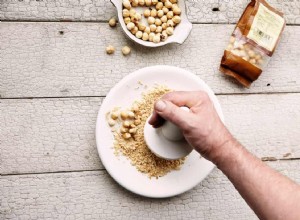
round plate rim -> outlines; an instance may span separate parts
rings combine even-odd
[[[106,103],[109,97],[109,95],[113,93],[119,89],[126,81],[130,81],[130,79],[135,78],[146,73],[143,72],[151,70],[154,71],[159,68],[163,68],[183,73],[188,75],[196,80],[201,83],[205,90],[209,95],[213,102],[221,120],[224,122],[224,116],[219,102],[215,95],[211,89],[204,81],[194,74],[184,69],[178,67],[165,65],[156,65],[142,68],[135,71],[127,75],[123,78],[109,91],[107,95],[102,102],[97,115],[96,126],[95,131],[97,150],[102,163],[105,169],[116,182],[126,189],[131,192],[145,197],[154,198],[166,198],[178,195],[188,191],[196,186],[201,182],[211,173],[215,166],[214,164],[210,163],[208,171],[203,178],[198,180],[193,186],[186,188],[176,193],[172,193],[168,194],[167,193],[160,195],[154,195],[150,193],[137,191],[122,183],[122,181],[111,171],[103,158],[105,156],[101,153],[100,144],[99,131],[99,126],[100,116],[106,112],[102,112],[102,108]]]

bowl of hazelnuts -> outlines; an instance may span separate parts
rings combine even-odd
[[[123,30],[128,37],[137,43],[149,47],[157,47],[172,43],[182,44],[188,36],[192,28],[191,22],[187,19],[184,0],[111,0],[117,9],[119,22]]]

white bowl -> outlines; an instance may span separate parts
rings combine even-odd
[[[181,22],[175,27],[173,35],[168,37],[166,41],[158,43],[154,43],[149,41],[144,41],[135,37],[127,28],[123,18],[122,11],[123,9],[122,0],[111,0],[111,1],[115,6],[117,10],[119,23],[120,23],[123,30],[127,36],[128,37],[132,40],[141,45],[149,47],[157,47],[165,45],[171,43],[176,43],[181,44],[185,41],[189,34],[192,28],[192,24],[187,18],[186,13],[186,9],[184,0],[178,0],[178,5],[182,11],[180,16],[181,18]],[[141,11],[140,8],[141,8],[145,9],[150,7],[145,6],[143,7],[137,7],[137,9]],[[152,8],[154,8],[153,5]]]

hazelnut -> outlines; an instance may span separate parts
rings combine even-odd
[[[161,20],[157,18],[155,21],[155,25],[158,26],[159,26],[163,23],[162,22]]]
[[[124,21],[126,25],[130,22],[131,22],[131,19],[129,17],[125,17],[127,18],[124,18]]]
[[[109,26],[111,27],[115,27],[116,25],[116,19],[114,17],[110,19],[109,22]]]
[[[151,31],[150,32],[150,27],[146,27],[144,31],[144,33],[147,33],[149,35]]]
[[[112,119],[109,119],[108,122],[109,126],[112,127],[116,124],[116,121]]]
[[[148,17],[148,24],[150,25],[155,23],[155,18],[151,16],[152,17]]]
[[[160,19],[164,14],[163,10],[158,10],[157,15]]]
[[[146,25],[142,23],[138,23],[138,28],[140,31],[144,31],[146,29]]]
[[[256,64],[256,60],[255,59],[251,59],[248,61],[252,64]]]
[[[162,23],[166,23],[167,21],[168,20],[166,15],[165,15],[160,18]]]
[[[174,14],[173,15],[173,11],[169,11],[166,16],[167,16],[168,20],[169,19],[173,18]]]
[[[160,41],[160,35],[155,35],[153,38],[153,42],[155,43],[159,43]]]
[[[132,22],[129,22],[127,25],[127,29],[130,30],[132,30],[135,26],[136,25]]]
[[[126,9],[130,9],[131,8],[131,4],[129,0],[123,0],[123,5]]]
[[[131,134],[129,133],[124,133],[122,137],[127,140],[131,138]]]
[[[152,4],[152,0],[145,0],[146,7],[147,6],[151,6]]]
[[[117,112],[112,112],[111,115],[110,115],[113,120],[119,119],[118,118],[119,116]]]
[[[157,26],[156,30],[154,31],[157,33],[161,33],[162,31],[162,26]]]
[[[156,9],[159,10],[161,10],[163,7],[163,3],[162,2],[158,2],[156,5]]]
[[[174,28],[172,27],[167,27],[166,32],[169,36],[173,35],[174,31]]]
[[[149,35],[149,41],[153,42],[153,39],[155,35],[152,31]],[[135,123],[135,125],[137,125],[139,124],[136,124],[136,120]]]
[[[256,54],[255,53],[253,50],[249,50],[248,53],[248,54],[250,58],[254,58]]]
[[[169,9],[165,7],[162,8],[162,9],[165,15],[166,14],[169,12]]]
[[[152,0],[152,5],[156,5],[158,2],[158,0]]]
[[[164,4],[166,8],[170,9],[171,7],[172,9],[172,3],[171,2],[167,0]]]
[[[146,17],[146,18],[150,16],[151,13],[149,9],[146,9],[144,12],[144,17]]]
[[[106,47],[106,53],[109,54],[113,54],[115,52],[115,48],[111,45],[110,45]]]
[[[141,37],[142,39],[143,32],[139,31],[138,30],[136,34],[135,35],[135,36],[140,39]]]
[[[167,27],[174,27],[174,23],[173,20],[168,20],[167,23]]]
[[[150,27],[150,30],[151,32],[155,32],[156,30],[156,25],[155,24],[152,24],[148,27]]]
[[[135,26],[131,31],[131,32],[134,36],[138,31],[138,27]]]
[[[130,15],[129,10],[127,9],[123,9],[122,13],[124,18],[131,16]]]
[[[157,10],[156,9],[152,9],[150,13],[151,18],[152,17],[156,17],[157,15]]]
[[[144,6],[145,4],[145,0],[138,0],[138,2],[140,6]]]
[[[125,45],[122,49],[123,56],[124,54],[125,56],[129,54],[130,54],[131,50],[130,47],[126,46]],[[130,118],[129,114],[128,115]]]
[[[175,24],[179,24],[181,21],[181,20],[180,16],[177,15],[173,17],[172,20]]]
[[[142,40],[146,41],[150,38],[149,37],[148,33],[144,32],[142,38]]]
[[[180,15],[181,13],[181,9],[179,7],[175,7],[174,9],[173,7],[173,13],[176,15]]]

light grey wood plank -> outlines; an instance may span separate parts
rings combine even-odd
[[[2,166],[2,173],[33,173],[65,171],[102,169],[96,148],[95,139],[95,127],[97,114],[102,98],[80,98],[72,99],[66,98],[64,99],[41,99],[1,100],[0,107],[0,121],[1,127],[0,131]],[[278,159],[291,158],[300,158],[300,94],[282,94],[278,95],[250,95],[218,96],[223,109],[227,126],[235,136],[242,143],[252,152],[259,157],[273,157]]]
[[[275,95],[260,95],[218,96],[220,100],[225,117],[225,122],[229,129],[237,139],[253,153],[261,158],[266,157],[283,158],[287,158],[291,157],[296,158],[300,158],[300,107],[300,94],[293,94]]]
[[[292,26],[286,28],[282,41],[277,51],[260,78],[248,89],[243,88],[222,75],[219,71],[219,65],[223,52],[234,25],[195,25],[189,38],[183,45],[170,45],[160,48],[146,48],[136,45],[129,41],[119,29],[110,29],[107,24],[85,23],[5,23],[0,24],[1,51],[0,56],[0,97],[51,97],[74,96],[104,96],[118,81],[131,72],[140,68],[152,65],[162,64],[182,67],[196,74],[209,84],[216,93],[256,93],[279,92],[300,92],[300,63],[298,59],[300,55],[300,27]],[[127,44],[132,47],[132,55],[125,57],[121,53],[121,47]],[[108,56],[105,52],[105,47],[110,44],[116,47],[116,54]]]
[[[37,1],[23,0],[21,1],[13,0],[0,1],[0,20],[7,20],[50,21],[59,21],[63,20],[74,21],[106,21],[111,17],[116,15],[116,10],[109,0],[102,0],[98,1],[94,0],[77,0],[73,1],[67,0],[57,0],[53,1],[49,0]],[[212,0],[204,1],[186,0],[186,5],[188,17],[192,22],[203,23],[236,23],[244,10],[249,1],[247,0],[240,0],[236,1],[232,0],[224,1],[218,1]],[[269,0],[271,5],[285,13],[288,24],[300,24],[300,0],[287,1]]]
[[[195,219],[222,220],[226,219],[235,220],[253,220],[257,218],[228,180],[219,170],[215,169],[205,180],[193,189],[188,192],[176,197],[165,199],[150,199],[137,196],[127,191],[113,181],[105,171],[82,172],[51,174],[4,176],[0,179],[3,191],[0,195],[2,200],[1,211],[2,219],[117,219]],[[297,182],[300,183],[299,160],[295,161],[285,161],[268,163],[273,167]]]
[[[0,107],[2,113],[0,114],[1,128],[0,137],[1,141],[2,173],[43,172],[49,172],[74,170],[97,169],[102,168],[95,144],[95,128],[98,109],[103,99],[99,98],[81,98],[79,99],[56,99],[16,100],[1,100]]]

